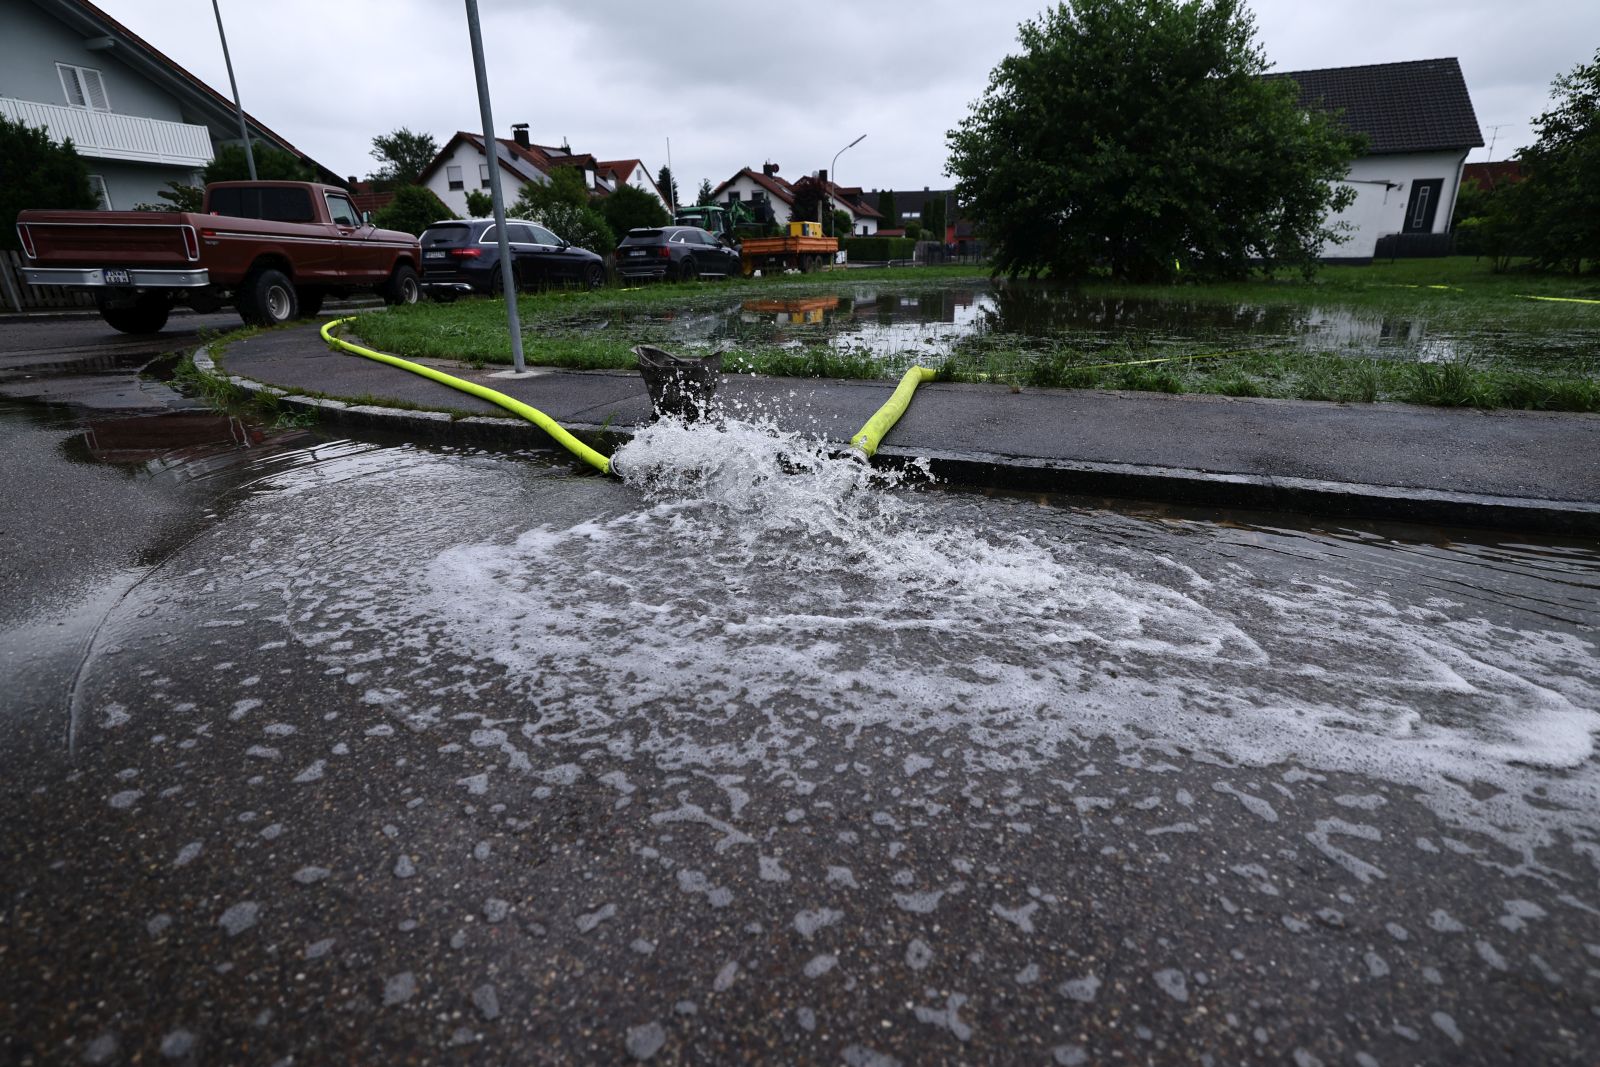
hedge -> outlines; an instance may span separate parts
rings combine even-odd
[[[899,238],[867,236],[846,238],[841,241],[841,246],[851,262],[885,262],[893,260],[908,260],[913,258],[916,242],[908,238]]]

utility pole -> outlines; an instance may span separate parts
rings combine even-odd
[[[495,230],[499,249],[502,289],[505,298],[514,366],[513,375],[526,374],[517,302],[516,280],[511,257],[502,190],[497,141],[495,137],[477,4],[476,0],[465,0],[465,4],[479,100],[485,154],[488,161]]]
[[[239,123],[241,137],[246,156],[250,180],[257,181],[257,173],[251,143],[236,81],[227,44],[219,7],[218,0],[212,0],[216,20]]]

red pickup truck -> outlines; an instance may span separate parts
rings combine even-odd
[[[318,312],[325,296],[372,288],[391,304],[417,302],[420,247],[415,235],[375,228],[341,188],[302,181],[217,182],[206,186],[203,212],[22,211],[16,224],[25,258],[22,273],[27,283],[93,291],[105,321],[119,331],[140,334],[160,331],[172,307],[181,303],[203,312],[234,303],[247,324],[271,325]]]

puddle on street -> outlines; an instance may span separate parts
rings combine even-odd
[[[1025,1047],[1061,1063],[1105,1062],[1135,1039],[1186,1063],[1247,1048],[1281,1061],[1441,1060],[1515,1043],[1539,1063],[1568,1060],[1600,1030],[1600,927],[1598,550],[1593,543],[1126,506],[889,483],[810,441],[744,423],[694,429],[657,422],[623,448],[624,482],[590,476],[555,458],[287,435],[198,420],[159,431],[103,424],[76,446],[195,495],[184,538],[150,561],[86,643],[70,702],[73,746],[13,768],[0,837],[20,887],[5,918],[13,962],[46,958],[16,1029],[43,1048],[232,1049],[315,1060],[402,1059],[408,1049],[481,1045],[483,1060],[648,1058],[755,1060],[778,1044],[813,1062],[1001,1062]],[[245,457],[222,476],[214,450]]]

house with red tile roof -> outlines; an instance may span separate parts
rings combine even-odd
[[[713,189],[712,202],[723,204],[742,203],[761,221],[770,221],[783,228],[791,220],[795,186],[778,174],[778,165],[768,162],[758,172],[747,166]],[[849,212],[852,219],[852,234],[870,235],[876,232],[882,217],[876,208],[866,203],[860,187],[842,187],[828,180],[826,187],[835,207]]]
[[[569,145],[541,145],[530,141],[527,124],[514,124],[512,138],[493,138],[493,154],[502,174],[502,193],[508,205],[516,200],[527,184],[548,182],[551,171],[564,166],[579,169],[592,196],[603,197],[616,189],[621,181],[644,189],[661,198],[641,161],[633,160],[598,161],[593,154],[573,152]],[[482,134],[457,130],[420,174],[416,183],[431,189],[452,212],[464,217],[471,215],[466,203],[467,191],[488,192],[490,184],[489,156]]]

